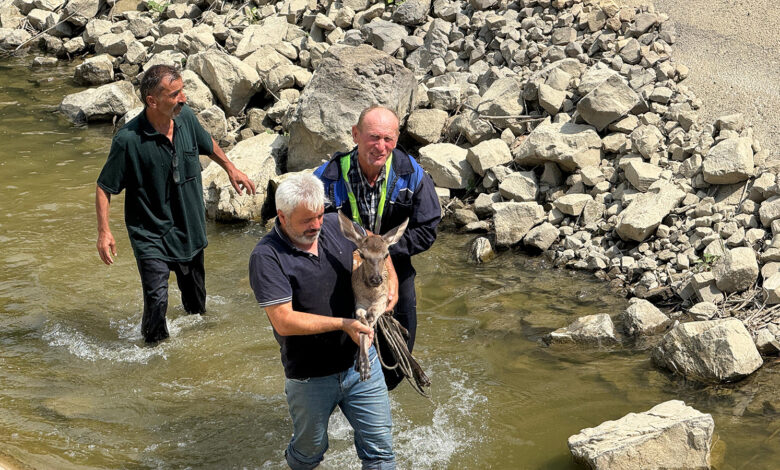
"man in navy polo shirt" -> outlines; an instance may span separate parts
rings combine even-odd
[[[373,330],[353,318],[354,299],[351,287],[352,255],[355,245],[342,235],[336,213],[324,214],[325,199],[322,181],[310,174],[290,175],[276,190],[277,224],[257,245],[250,258],[250,283],[260,306],[264,308],[279,344],[286,378],[285,391],[293,424],[293,436],[285,452],[287,462],[293,470],[311,469],[319,465],[328,447],[328,419],[337,405],[354,428],[356,449],[364,469],[395,469],[395,461],[392,446],[392,422],[387,388],[374,346],[370,348],[371,378],[363,382],[354,367],[360,332],[373,339]],[[397,291],[397,277],[390,275],[391,289]],[[388,309],[392,308],[395,300],[391,300]]]

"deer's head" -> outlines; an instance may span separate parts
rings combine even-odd
[[[341,213],[339,213],[339,219],[341,230],[345,237],[354,243],[363,261],[360,268],[363,282],[370,287],[378,287],[384,280],[383,274],[385,260],[389,254],[388,248],[399,240],[402,236],[408,224],[408,218],[398,226],[381,236],[376,234],[366,235],[356,229],[352,221],[350,220]]]

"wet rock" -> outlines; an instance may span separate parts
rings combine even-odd
[[[607,421],[594,428],[586,428],[568,439],[569,448],[575,460],[593,469],[601,470],[636,469],[658,470],[675,468],[698,469],[710,468],[710,455],[714,426],[714,422],[711,415],[702,413],[686,405],[683,401],[671,400],[660,404],[643,413],[631,413],[615,421]]]
[[[577,105],[577,110],[584,120],[598,129],[602,130],[615,121],[626,115],[632,108],[638,104],[640,99],[620,75],[610,74],[610,76],[581,99]]]
[[[357,121],[360,111],[373,104],[383,104],[395,110],[403,123],[410,112],[417,89],[417,83],[412,73],[397,60],[367,45],[355,47],[337,45],[330,48],[317,71],[302,93],[290,124],[290,152],[287,165],[292,171],[314,166],[333,152],[348,149],[354,145],[350,130]]]
[[[548,344],[563,344],[567,343],[588,344],[612,344],[617,342],[612,321],[608,314],[603,313],[601,314],[591,315],[580,317],[573,323],[566,327],[561,328],[552,332],[544,338]]]
[[[685,193],[670,183],[658,182],[654,187],[657,192],[651,192],[640,194],[631,202],[627,208],[620,213],[616,230],[621,239],[641,242],[656,230],[663,220],[684,198]]]
[[[131,83],[126,81],[112,83],[95,88],[91,88],[78,93],[67,95],[60,104],[60,111],[74,123],[82,123],[91,121],[110,120],[115,116],[122,116],[130,110],[141,105],[139,100]]]
[[[589,166],[598,166],[601,159],[601,139],[593,127],[571,123],[553,123],[548,119],[535,128],[519,146],[512,150],[515,163],[522,166],[531,166],[548,162],[553,162],[566,171],[572,171]]]
[[[256,187],[256,195],[238,195],[230,183],[226,173],[217,165],[211,165],[204,170],[202,175],[204,196],[207,216],[211,219],[228,222],[238,221],[257,220],[261,218],[263,206],[266,199],[266,190],[271,179],[278,176],[277,167],[277,160],[286,149],[286,139],[281,135],[263,133],[238,143],[227,155],[237,168],[245,173],[254,183]]]
[[[757,331],[755,342],[758,350],[763,356],[777,355],[780,351],[780,327],[771,323],[770,325]]]
[[[713,268],[713,274],[716,281],[716,286],[725,293],[740,292],[750,288],[757,280],[759,273],[759,269],[755,253],[751,247],[739,247],[727,251],[721,259],[717,262]]]
[[[473,171],[467,160],[467,150],[450,143],[443,143],[439,144],[433,144],[423,147],[419,150],[419,162],[431,175],[436,186],[453,189],[462,189],[467,187],[475,180],[476,176]]]
[[[242,111],[257,90],[259,76],[255,70],[236,58],[218,50],[210,50],[190,56],[187,61],[187,69],[196,72],[212,91],[222,105],[227,115],[234,116]]]
[[[479,237],[472,242],[469,251],[469,261],[478,264],[487,262],[496,256],[488,238],[483,237]]]
[[[651,335],[663,332],[671,323],[670,318],[662,312],[650,302],[646,300],[637,298],[632,298],[629,305],[620,317],[625,331],[628,335],[635,336]]]
[[[446,111],[438,109],[417,109],[411,113],[406,124],[406,132],[418,142],[425,145],[435,143],[439,141],[443,130],[447,120],[448,114]]]
[[[114,67],[110,55],[103,54],[85,59],[83,63],[75,67],[74,74],[74,79],[78,84],[87,85],[99,85],[112,82],[114,78]]]
[[[730,138],[722,141],[710,149],[703,161],[702,172],[705,181],[711,184],[732,184],[747,180],[754,172],[753,150],[749,139],[743,138]]]
[[[496,242],[499,247],[509,247],[521,241],[531,228],[543,220],[544,216],[544,208],[535,202],[500,202],[493,204],[494,214],[494,221],[496,236]]]
[[[733,318],[718,320],[694,322],[680,324],[667,333],[652,354],[653,360],[659,365],[688,378],[704,382],[727,382],[741,379],[757,370],[763,362],[750,334],[740,320]]]

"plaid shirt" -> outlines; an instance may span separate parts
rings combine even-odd
[[[351,156],[351,162],[348,177],[351,187],[357,201],[358,209],[363,225],[366,230],[375,231],[378,208],[381,195],[381,190],[382,182],[385,177],[385,170],[384,165],[382,168],[373,187],[370,185],[360,169],[357,158],[357,152],[353,152]]]

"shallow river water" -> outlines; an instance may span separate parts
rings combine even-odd
[[[248,284],[247,257],[264,232],[262,224],[208,225],[209,246],[206,251],[208,312],[204,317],[185,316],[173,283],[168,317],[172,337],[157,347],[145,347],[139,333],[142,304],[139,278],[122,220],[122,197],[114,198],[111,227],[119,243],[119,259],[111,268],[101,264],[95,249],[94,182],[108,152],[112,130],[107,124],[76,129],[52,111],[64,94],[78,90],[71,82],[72,68],[28,69],[29,58],[0,64],[0,358],[0,463],[44,469],[248,468],[281,469],[291,426],[283,393],[283,372],[268,320],[256,304]],[[405,383],[391,394],[397,455],[400,469],[574,469],[565,441],[581,429],[647,409],[663,401],[677,398],[714,417],[717,432],[713,461],[719,469],[780,469],[780,363],[768,364],[747,380],[735,385],[701,387],[654,369],[646,352],[623,348],[544,348],[538,342],[544,334],[583,315],[604,312],[617,314],[627,303],[587,275],[548,269],[522,254],[506,253],[483,267],[466,263],[468,237],[444,232],[431,251],[415,258],[418,273],[419,325],[416,355],[433,381],[431,401],[421,398]],[[323,469],[359,469],[347,421],[337,412],[330,423],[331,445]]]

